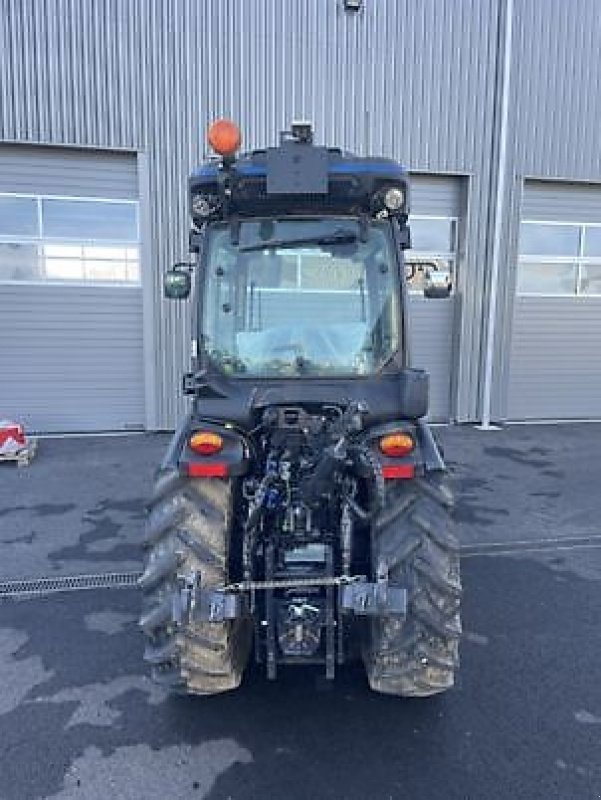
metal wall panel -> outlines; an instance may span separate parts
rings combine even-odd
[[[508,417],[513,420],[548,419],[601,418],[601,298],[585,297],[564,298],[540,297],[516,297],[509,386]]]
[[[601,152],[598,129],[601,112],[601,9],[598,0],[514,0],[514,37],[509,128],[508,195],[503,220],[503,240],[505,244],[502,261],[505,267],[501,275],[496,344],[494,408],[494,416],[502,419],[509,414],[508,399],[512,353],[512,325],[514,318],[515,273],[520,218],[526,218],[524,178],[544,178],[601,183]]]
[[[593,179],[601,175],[601,154],[598,143],[598,122],[601,115],[601,58],[601,14],[598,0],[515,0],[515,27],[516,35],[514,57],[516,79],[513,84],[514,108],[512,131],[518,170],[528,176]]]
[[[123,199],[138,199],[137,161],[135,157],[104,151],[77,150],[70,148],[0,144],[0,192],[15,192]]]
[[[141,428],[145,423],[144,404],[142,290],[140,286],[100,286],[93,284],[42,283],[0,283],[0,414],[20,420],[32,431],[90,431]],[[72,196],[135,199],[137,195],[137,163],[132,155],[81,151],[58,147],[36,147],[0,144],[0,191]]]
[[[141,352],[142,309],[140,288],[2,284],[0,288],[0,406],[3,417],[21,420],[29,431],[87,431],[141,429],[144,424],[143,367]]]
[[[539,419],[601,418],[601,298],[591,296],[557,297],[519,296],[515,299],[509,371],[507,415],[511,419]],[[522,217],[529,219],[601,223],[601,185],[546,181],[525,181],[522,203]]]
[[[427,175],[411,173],[411,213],[420,215],[436,215],[459,218],[463,217],[466,211],[464,197],[462,180],[451,176],[433,175]]]
[[[188,312],[184,304],[166,304],[161,298],[160,271],[186,253],[185,175],[202,156],[201,132],[215,116],[228,115],[241,121],[248,147],[276,143],[277,133],[296,117],[313,119],[318,140],[363,153],[379,153],[397,158],[418,172],[470,174],[470,197],[465,226],[465,268],[459,276],[462,310],[458,325],[457,418],[472,419],[477,413],[482,306],[486,276],[486,245],[495,92],[498,0],[367,0],[360,15],[345,13],[339,0],[117,0],[0,0],[0,54],[0,139],[145,151],[148,214],[147,246],[152,287],[144,290],[146,330],[152,334],[158,401],[148,425],[171,427],[185,406],[177,388],[189,354]]]
[[[524,189],[521,211],[521,218],[527,220],[537,220],[591,222],[601,223],[601,184],[592,184],[568,182],[540,181],[526,181]]]
[[[439,299],[429,299],[416,296],[411,298],[410,309],[412,326],[411,327],[412,362],[414,366],[427,370],[430,376],[429,418],[436,421],[449,420],[452,404],[451,391],[451,374],[454,361],[453,347],[454,331],[455,298]]]

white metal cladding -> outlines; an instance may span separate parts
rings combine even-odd
[[[431,299],[413,295],[410,299],[412,362],[414,366],[426,369],[430,376],[429,418],[433,420],[448,420],[451,415],[451,373],[453,361],[453,327],[456,297]]]
[[[510,419],[540,419],[601,418],[601,297],[583,296],[519,296],[515,298],[510,356],[507,414]],[[601,185],[532,181],[526,181],[522,204],[523,219],[567,222],[601,222]]]
[[[495,365],[494,417],[507,417],[510,362],[512,358],[512,322],[514,318],[515,273],[520,218],[529,218],[522,204],[531,202],[523,196],[524,176],[601,183],[601,149],[599,145],[599,120],[601,116],[601,12],[599,0],[515,0],[514,39],[509,129],[508,194],[503,223],[503,239],[505,246],[502,262],[507,266],[501,276]],[[561,214],[560,206],[555,213]]]
[[[545,419],[601,418],[601,297],[551,297],[524,296],[516,298],[510,369],[508,415],[512,420]]]
[[[465,263],[458,279],[463,308],[458,323],[457,418],[476,418],[482,308],[486,271],[485,251],[495,92],[498,0],[366,0],[361,14],[345,14],[339,0],[105,0],[47,0],[43,3],[2,0],[1,28],[0,139],[144,151],[147,229],[145,246],[153,283],[143,289],[150,372],[155,373],[158,401],[148,420],[150,426],[172,426],[185,405],[177,390],[189,353],[188,308],[161,300],[160,272],[185,254],[187,234],[185,182],[191,167],[201,159],[205,147],[199,141],[209,120],[225,114],[241,121],[247,147],[276,143],[277,132],[299,117],[313,120],[318,141],[356,151],[395,157],[417,172],[470,174],[470,195],[465,224]]]
[[[138,200],[137,162],[135,157],[108,152],[36,146],[0,144],[0,192],[23,193],[75,197],[87,197]]]
[[[548,181],[532,180],[525,183],[521,209],[521,219],[526,220],[534,220],[582,223],[586,222],[601,223],[601,184]]]
[[[0,409],[3,417],[23,422],[29,431],[89,431],[139,429],[144,425],[143,366],[141,343],[142,313],[139,288],[56,284],[2,284],[0,288]]]
[[[448,217],[457,219],[465,215],[463,188],[462,180],[451,176],[433,175],[427,175],[416,173],[411,173],[411,213],[417,215],[424,215]]]
[[[138,285],[72,284],[68,282],[0,283],[0,415],[24,422],[29,431],[91,431],[142,428],[145,420],[142,332],[142,288]],[[64,148],[32,147],[0,144],[0,192],[12,192],[126,199],[136,198],[136,157],[113,153],[84,153]]]
[[[525,175],[569,178],[586,180],[596,178],[601,172],[601,156],[598,143],[598,122],[601,115],[601,94],[598,90],[601,80],[601,14],[598,0],[579,0],[567,3],[563,0],[518,0],[515,4],[516,42],[514,61],[519,80],[513,84],[514,103],[511,127],[518,166]]]

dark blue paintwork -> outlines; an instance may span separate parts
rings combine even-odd
[[[407,176],[407,170],[399,164],[390,160],[384,161],[346,158],[329,165],[327,173],[341,175],[363,174],[384,175],[392,178],[397,177],[401,178]],[[241,175],[262,177],[268,173],[264,165],[249,162],[242,159],[235,164],[235,171]],[[191,174],[192,178],[216,179],[219,173],[218,165],[211,163],[206,163],[195,168]]]

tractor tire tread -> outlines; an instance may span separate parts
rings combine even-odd
[[[252,628],[247,619],[211,623],[199,621],[184,621],[177,625],[173,618],[174,597],[179,591],[179,577],[199,572],[203,588],[219,588],[227,583],[232,515],[232,484],[229,480],[183,478],[174,469],[173,474],[161,473],[150,501],[145,539],[149,547],[145,569],[140,581],[146,597],[146,607],[139,622],[147,638],[145,658],[150,664],[153,679],[179,693],[208,695],[236,688],[240,684],[250,645]]]
[[[377,617],[372,620],[364,660],[371,689],[382,693],[411,697],[424,697],[445,691],[453,686],[455,673],[459,665],[459,641],[461,634],[460,602],[461,590],[458,543],[453,533],[453,496],[445,473],[435,472],[410,482],[394,482],[387,486],[387,506],[376,521],[372,538],[373,571],[379,576],[386,574],[392,584],[405,586],[408,590],[407,618]]]

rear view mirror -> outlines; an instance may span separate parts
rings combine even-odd
[[[423,292],[425,298],[447,298],[452,294],[453,278],[452,267],[447,259],[425,259],[412,256],[405,263],[405,271],[406,281],[411,293]]]
[[[163,284],[165,297],[169,299],[185,299],[189,297],[191,289],[191,276],[189,270],[188,265],[181,265],[177,264],[175,267],[167,271],[164,276]]]
[[[446,298],[450,296],[452,288],[451,274],[445,270],[428,270],[425,276],[425,280],[423,292],[426,298]]]
[[[448,298],[451,293],[451,285],[441,286],[431,286],[426,286],[424,289],[424,297],[429,298]]]

